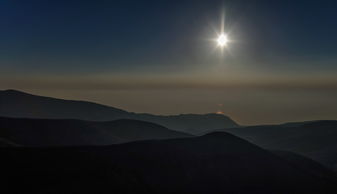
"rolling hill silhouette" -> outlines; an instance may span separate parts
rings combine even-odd
[[[99,122],[64,119],[31,119],[9,118],[4,118],[0,117],[0,138],[3,138],[2,144],[9,145],[9,141],[24,146],[49,146],[84,145],[106,145],[133,141],[153,139],[164,139],[173,138],[190,137],[191,135],[171,130],[159,125],[143,121],[131,120],[124,119],[106,122]]]
[[[246,141],[226,133],[213,133],[202,137],[166,140],[154,140],[129,143],[109,146],[86,147],[50,148],[0,148],[1,162],[0,169],[2,176],[7,178],[0,183],[3,193],[141,193],[246,193],[278,193],[282,194],[293,193],[333,193],[337,191],[334,177],[325,176],[325,172],[317,171],[306,172],[305,168],[311,168],[312,163],[305,163],[305,167],[297,168],[302,162],[295,157],[290,160],[273,154]]]
[[[288,161],[299,169],[301,169],[307,172],[325,179],[333,179],[337,180],[336,177],[336,173],[330,169],[315,161],[311,159],[295,153],[286,151],[272,151],[272,153],[273,153]]]
[[[83,101],[65,100],[47,97],[38,96],[14,90],[7,90],[3,91],[0,91],[0,116],[5,117],[37,118],[58,119],[74,119],[94,121],[108,121],[120,119],[131,119],[147,121],[159,124],[168,128],[193,134],[197,134],[206,129],[210,129],[229,128],[238,126],[235,122],[225,115],[215,114],[208,114],[202,115],[192,114],[188,114],[165,116],[146,114],[140,114],[129,112],[119,109],[94,103]]]
[[[289,151],[298,153],[311,158],[321,163],[333,168],[337,165],[337,121],[309,121],[307,122],[288,123],[280,125],[258,126],[236,128],[234,129],[227,129],[223,130],[231,133],[247,140],[266,149],[272,149]]]

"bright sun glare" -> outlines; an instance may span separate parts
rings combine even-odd
[[[228,36],[226,34],[223,34],[219,35],[219,36],[217,40],[218,46],[223,47],[227,45],[228,41]]]

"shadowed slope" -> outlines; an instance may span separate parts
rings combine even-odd
[[[102,147],[54,148],[0,148],[0,154],[2,158],[0,169],[3,176],[7,177],[5,184],[9,187],[11,192],[19,192],[24,189],[25,193],[130,193],[241,193],[333,193],[335,180],[325,179],[312,173],[298,168],[288,161],[232,135],[224,133],[215,133],[201,137],[172,140],[162,140],[138,142]]]
[[[311,121],[307,122],[289,123],[280,125],[260,126],[245,127],[232,129],[224,129],[224,130],[247,140],[255,144],[267,149],[284,150],[299,153],[322,163],[330,167],[332,167],[337,164],[337,121]]]
[[[271,152],[279,156],[288,161],[296,167],[314,175],[315,175],[327,180],[336,180],[337,182],[337,177],[335,172],[319,163],[311,159],[295,153],[286,151],[273,151]]]
[[[159,125],[147,122],[134,120],[119,120],[107,122],[95,122],[76,120],[32,119],[0,118],[0,137],[18,144],[28,146],[46,146],[75,145],[107,145],[116,143],[120,143],[132,141],[152,139],[160,139],[186,137],[189,137],[190,135],[168,129]]]
[[[84,120],[103,121],[114,120],[110,118],[120,119],[124,116],[127,116],[129,113],[123,110],[94,103],[82,101],[66,100],[40,96],[33,95],[26,93],[14,90],[7,90],[3,91],[0,91],[0,116],[9,117],[37,118],[64,119],[79,119]]]

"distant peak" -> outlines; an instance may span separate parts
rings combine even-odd
[[[226,132],[220,131],[214,131],[216,132],[212,132],[205,135],[201,136],[201,138],[212,138],[214,141],[215,139],[222,140],[237,140],[244,141],[244,140],[236,136]]]
[[[1,90],[4,92],[20,92],[17,90],[12,89],[9,89],[5,90]]]
[[[191,113],[189,114],[178,114],[181,116],[189,116],[193,117],[193,116],[197,117],[204,116],[208,116],[223,117],[228,117],[224,114],[212,113],[198,114]],[[171,115],[174,116],[176,115]]]
[[[18,90],[10,89],[6,89],[8,90],[3,90],[0,92],[9,93],[25,93],[23,92]]]
[[[204,115],[216,116],[220,116],[221,117],[222,116],[227,117],[224,112],[221,112],[219,111],[215,113],[208,113]]]
[[[8,90],[4,90],[0,91],[1,93],[14,94],[27,94],[25,95],[29,94],[18,90],[10,89],[6,89]]]
[[[131,124],[146,125],[150,125],[162,128],[166,128],[167,130],[167,128],[161,125],[151,122],[145,121],[134,119],[116,119],[118,120],[108,121],[106,122],[108,123],[112,123],[127,124]]]

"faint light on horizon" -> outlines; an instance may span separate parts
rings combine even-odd
[[[221,102],[219,105],[218,103],[219,110],[215,113],[217,114],[224,115],[224,112],[222,110],[223,105]]]
[[[219,110],[220,111],[215,112],[217,113],[215,114],[224,115],[224,112]]]

